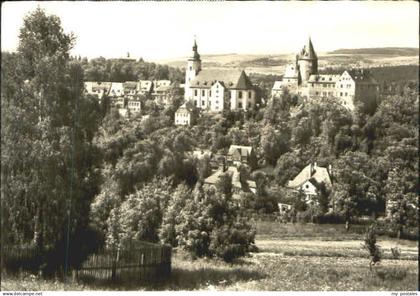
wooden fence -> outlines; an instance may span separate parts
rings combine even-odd
[[[171,272],[171,246],[155,244],[145,242],[124,250],[110,250],[104,249],[90,255],[77,270],[72,270],[73,275],[78,279],[97,280],[112,281],[112,282],[129,280],[142,282],[147,281],[161,280],[169,277]],[[42,261],[46,259],[42,253],[38,249],[29,247],[3,246],[2,248],[3,254],[2,269],[8,272],[19,272],[23,270],[34,272],[38,272]]]
[[[126,250],[103,250],[91,255],[76,272],[77,279],[90,279],[116,282],[117,281],[136,281],[140,282],[147,281],[156,281],[165,279],[170,276],[171,268],[171,247],[167,246],[151,244],[144,244],[146,245]]]

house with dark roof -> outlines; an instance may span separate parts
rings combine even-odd
[[[84,89],[85,93],[93,95],[98,97],[98,99],[101,99],[104,95],[108,95],[111,87],[111,82],[100,82],[86,81],[88,82],[84,82]]]
[[[289,181],[286,185],[287,188],[297,191],[302,191],[306,196],[307,203],[314,197],[318,195],[319,187],[322,183],[329,189],[332,188],[332,183],[330,174],[332,169],[330,165],[328,169],[327,168],[318,166],[316,162],[308,165],[304,168],[302,170],[294,179]]]
[[[200,56],[198,52],[196,43],[194,40],[193,52],[192,56],[188,59],[186,72],[185,89],[185,101],[192,101],[197,108],[212,112],[219,112],[225,109],[236,110],[248,110],[255,107],[256,91],[245,71],[233,69],[231,70],[209,69],[202,69]]]
[[[237,167],[233,166],[229,166],[227,167],[223,166],[211,175],[204,180],[204,185],[209,187],[214,186],[214,188],[219,181],[221,176],[226,173],[231,176],[232,180],[232,184],[233,196],[234,198],[238,198],[242,192],[249,192],[256,193],[256,185],[255,181],[247,179],[243,181],[244,177],[241,174]]]
[[[231,145],[229,148],[227,156],[227,164],[231,166],[234,165],[239,166],[242,164],[247,165],[253,169],[255,168],[257,164],[257,160],[253,147],[249,146]]]

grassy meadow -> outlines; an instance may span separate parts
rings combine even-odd
[[[18,278],[2,278],[2,290],[81,290],[85,289],[96,290],[231,290],[236,291],[259,290],[277,291],[332,290],[353,290],[357,291],[378,290],[418,290],[418,250],[416,241],[399,240],[385,237],[377,237],[383,254],[381,262],[370,271],[368,254],[362,247],[363,234],[345,232],[344,225],[282,224],[275,222],[258,222],[256,244],[259,250],[230,264],[208,258],[193,260],[181,250],[174,250],[173,254],[171,278],[164,282],[142,285],[128,282],[112,285],[108,283],[76,283],[72,281],[66,285],[62,282],[41,280],[29,275]],[[398,246],[402,252],[398,259],[392,255],[391,248]]]

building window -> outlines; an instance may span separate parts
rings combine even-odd
[[[196,90],[194,90],[194,95],[197,96],[198,95],[198,91]]]
[[[209,96],[211,96],[211,90],[209,90]]]
[[[343,96],[343,94],[344,93],[340,92],[340,96]]]
[[[319,92],[314,93],[317,95],[319,95]]]
[[[238,98],[242,98],[242,91],[239,91],[238,96]]]
[[[192,66],[190,66],[190,70],[192,70]]]
[[[314,87],[314,83],[310,84],[313,86],[311,87]]]
[[[238,102],[238,108],[242,108],[242,102]]]
[[[205,90],[202,90],[202,96],[205,96]]]
[[[198,104],[197,100],[194,100],[194,101],[196,108]]]
[[[252,93],[253,92],[249,91],[248,96],[250,99],[252,97]]]
[[[202,107],[203,106],[205,105],[205,101],[203,99],[201,102]]]

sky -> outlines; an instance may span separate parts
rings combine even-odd
[[[190,56],[194,36],[196,36],[200,54],[221,54],[225,53],[260,54],[294,53],[300,50],[310,35],[317,53],[343,48],[388,47],[419,47],[419,24],[418,3],[414,1],[390,2],[365,1],[311,2],[268,2],[264,1],[248,2],[152,2],[23,2],[3,2],[1,14],[1,51],[13,51],[17,49],[19,31],[22,26],[25,15],[40,6],[49,14],[54,14],[60,17],[64,31],[68,33],[73,32],[77,38],[71,54],[91,58],[102,56],[108,58],[125,57],[129,51],[131,57],[155,61]]]

